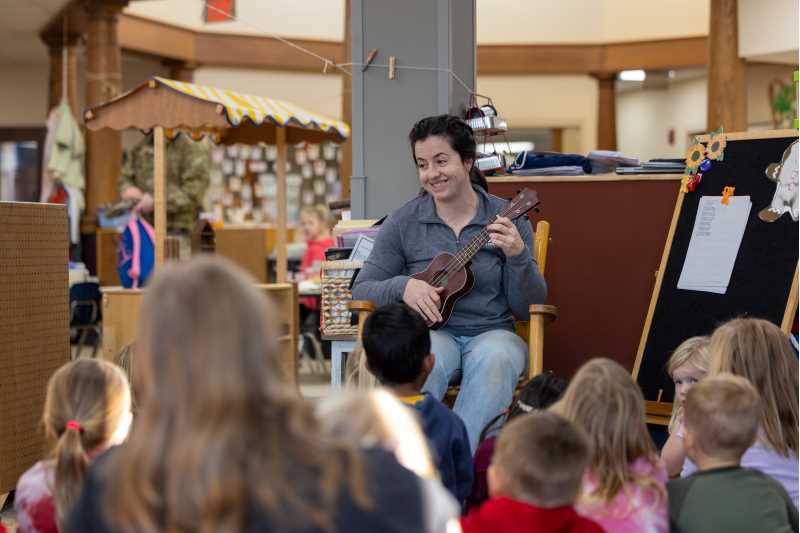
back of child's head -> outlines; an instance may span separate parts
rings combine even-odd
[[[746,450],[753,444],[758,430],[760,414],[760,402],[758,394],[750,382],[745,378],[726,373],[722,373],[707,378],[696,385],[688,392],[685,403],[685,427],[696,449],[705,455],[715,459],[734,460],[738,461]]]
[[[631,467],[632,463],[640,459],[655,463],[657,459],[656,451],[646,426],[644,400],[641,391],[628,372],[616,362],[606,358],[597,358],[589,361],[582,366],[571,380],[562,398],[551,409],[573,422],[588,436],[592,448],[590,471],[599,482],[594,496],[610,502],[629,481],[634,481],[645,487],[655,487],[648,476],[638,476]]]
[[[128,381],[122,369],[111,363],[95,359],[78,359],[59,368],[49,379],[42,421],[45,432],[52,445],[55,462],[55,479],[54,496],[58,521],[62,522],[70,506],[76,499],[81,489],[89,460],[89,453],[98,451],[124,440],[130,423],[131,396]]]
[[[370,314],[365,322],[362,335],[363,346],[369,370],[384,384],[389,386],[413,383],[421,374],[425,358],[430,354],[431,345],[429,332],[424,320],[419,314],[403,303],[396,303],[380,307]]]
[[[399,463],[422,477],[433,477],[435,471],[426,439],[412,410],[408,409],[388,391],[379,388],[365,391],[348,390],[327,397],[317,405],[316,411],[323,430],[332,437],[343,440],[360,447],[382,447],[394,453]]]
[[[798,453],[798,360],[787,335],[769,321],[750,318],[737,318],[717,327],[710,341],[711,361],[709,374],[728,372],[748,379],[755,388],[761,399],[760,429],[765,443],[777,452],[785,456]]]
[[[561,397],[567,385],[566,381],[550,371],[546,371],[531,378],[520,390],[507,412],[503,412],[489,421],[482,431],[479,440],[483,441],[496,426],[497,422],[506,415],[506,423],[519,415],[538,410],[547,409]]]
[[[552,412],[538,411],[514,419],[505,426],[499,435],[491,464],[498,470],[492,475],[497,477],[502,495],[543,507],[553,507],[571,505],[574,501],[581,485],[581,480],[589,460],[589,443],[580,430],[568,420]]]
[[[667,372],[672,378],[677,369],[688,366],[699,371],[704,374],[708,372],[710,361],[710,351],[709,349],[710,337],[706,336],[696,336],[687,339],[680,344],[673,352],[667,363]],[[671,432],[675,425],[679,413],[682,407],[676,397],[673,403],[673,410],[669,427]]]

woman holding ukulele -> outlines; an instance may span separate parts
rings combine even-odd
[[[421,119],[411,130],[409,138],[422,189],[419,195],[389,215],[381,227],[370,256],[359,273],[352,291],[354,299],[369,300],[377,306],[402,301],[417,311],[432,325],[444,320],[439,309],[443,290],[410,276],[425,270],[433,258],[441,252],[456,253],[484,228],[490,233],[490,241],[473,257],[469,267],[476,278],[474,288],[458,300],[446,325],[430,332],[436,363],[422,390],[442,400],[450,383],[461,382],[461,388],[453,410],[465,421],[473,454],[481,431],[487,422],[510,405],[516,382],[527,366],[527,346],[514,332],[514,318],[527,321],[529,305],[543,302],[546,294],[545,282],[532,255],[533,231],[525,216],[514,221],[496,215],[507,206],[507,201],[488,194],[486,181],[475,166],[476,145],[472,130],[464,121],[455,116],[442,115]]]

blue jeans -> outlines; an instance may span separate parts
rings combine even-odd
[[[435,365],[422,390],[441,400],[445,395],[448,385],[460,381],[461,387],[454,406],[454,411],[465,423],[472,453],[476,450],[480,434],[487,423],[511,404],[513,393],[520,375],[526,370],[528,359],[528,350],[524,341],[511,330],[492,330],[473,337],[452,335],[445,330],[431,330],[431,350],[435,357]]]

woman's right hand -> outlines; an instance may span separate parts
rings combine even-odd
[[[440,295],[444,290],[443,286],[436,288],[421,280],[414,278],[410,278],[406,285],[403,295],[403,301],[413,309],[419,312],[429,325],[442,322],[443,318],[439,309],[441,301]]]

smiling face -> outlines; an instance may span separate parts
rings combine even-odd
[[[458,198],[471,188],[469,174],[473,161],[469,160],[463,161],[457,152],[455,152],[446,137],[435,135],[416,142],[414,146],[414,153],[421,185],[437,202],[449,202]]]
[[[675,396],[679,403],[683,404],[687,394],[691,387],[703,378],[706,374],[706,372],[690,365],[682,365],[673,371],[672,374],[673,381],[675,385]]]

